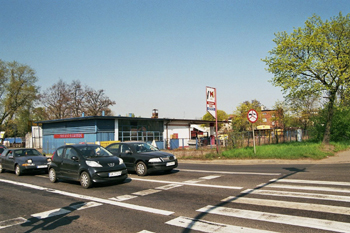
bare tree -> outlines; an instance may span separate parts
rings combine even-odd
[[[104,90],[101,90],[103,89],[97,91],[90,88],[86,88],[86,96],[85,105],[86,115],[91,116],[101,116],[103,111],[104,111],[106,116],[111,113],[109,106],[116,104],[116,102],[111,100],[107,97],[104,94]]]

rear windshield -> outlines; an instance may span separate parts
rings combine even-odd
[[[87,146],[85,147],[79,147],[77,148],[80,152],[85,158],[96,157],[107,157],[114,156],[111,153],[102,147],[100,146]]]

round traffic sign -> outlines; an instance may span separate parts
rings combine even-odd
[[[256,110],[252,109],[250,111],[249,109],[247,116],[248,120],[252,123],[255,123],[257,121],[258,117],[258,112],[257,114]]]

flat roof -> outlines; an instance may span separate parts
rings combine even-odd
[[[166,123],[174,122],[175,121],[180,122],[184,122],[192,124],[206,124],[215,123],[215,121],[200,120],[194,119],[185,119],[165,118],[148,118],[136,117],[108,116],[87,116],[85,117],[68,118],[62,119],[47,120],[41,121],[36,121],[33,123],[40,124],[46,124],[64,122],[73,121],[94,120],[105,120],[109,119],[116,120],[114,119],[127,120],[146,120],[163,121]],[[220,122],[227,122],[225,121],[217,121]]]

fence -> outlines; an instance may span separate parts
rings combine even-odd
[[[236,148],[254,146],[253,134],[250,130],[246,132],[239,132],[235,133],[233,132],[229,133],[227,139],[222,140],[218,139],[208,138],[207,137],[194,139],[183,138],[175,139],[165,139],[166,144],[165,148],[172,149],[182,149],[193,148],[197,149],[210,147],[211,148],[216,147],[217,142],[221,147]],[[284,131],[278,131],[277,134],[272,131],[254,131],[255,141],[255,145],[273,144],[287,142],[307,140],[309,137],[308,131],[302,130],[288,130]]]

